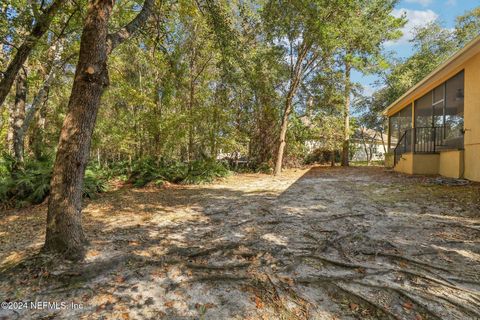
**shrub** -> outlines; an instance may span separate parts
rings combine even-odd
[[[15,161],[10,155],[3,155],[0,161],[2,169],[0,176],[0,206],[8,208],[13,207],[23,207],[27,205],[42,203],[50,193],[50,182],[52,174],[52,161],[48,158],[37,161],[28,160],[25,162],[23,170],[13,171]],[[87,168],[85,175],[83,193],[84,196],[91,198],[96,194],[107,190],[107,178],[104,176],[105,172],[94,168]]]
[[[201,160],[190,163],[188,171],[182,182],[186,184],[194,184],[209,183],[213,181],[217,178],[224,177],[228,175],[230,171],[224,163],[212,160]]]
[[[228,165],[214,160],[199,160],[188,163],[176,161],[156,161],[152,159],[142,159],[135,163],[132,170],[129,181],[136,187],[142,187],[151,182],[160,185],[165,181],[173,183],[194,184],[208,183],[219,177],[223,177],[229,174]]]

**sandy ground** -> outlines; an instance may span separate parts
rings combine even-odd
[[[435,178],[403,176],[380,168],[316,168],[305,170],[288,170],[280,177],[255,174],[235,175],[213,185],[134,189],[126,186],[85,204],[84,223],[91,244],[85,263],[61,264],[55,258],[36,254],[43,243],[46,209],[44,205],[0,213],[0,263],[3,269],[0,275],[0,301],[10,301],[6,310],[0,310],[0,319],[399,319],[480,319],[480,187],[477,183],[461,186],[437,185]],[[32,305],[30,301],[48,302],[52,305]],[[25,302],[12,310],[14,302]]]

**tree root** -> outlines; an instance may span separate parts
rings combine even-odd
[[[362,213],[360,214],[351,214],[337,215],[327,219],[323,219],[315,220],[315,222],[322,222],[320,223],[328,222],[340,219],[351,217],[359,217],[367,215],[366,213]]]
[[[342,281],[360,279],[375,275],[381,275],[386,274],[390,272],[389,270],[384,270],[386,271],[381,271],[363,274],[359,273],[359,274],[332,276],[320,275],[312,277],[303,278],[299,278],[295,279],[296,282],[302,284],[320,283],[325,283],[333,281]]]
[[[432,265],[418,260],[399,255],[396,254],[384,253],[383,252],[373,253],[362,251],[360,252],[361,254],[368,255],[381,256],[399,260],[403,260],[421,266],[425,268],[434,269],[450,273],[450,269]]]
[[[225,270],[241,268],[245,268],[251,265],[247,262],[242,262],[244,263],[240,263],[221,265],[208,265],[193,263],[187,263],[185,264],[188,268],[195,269],[220,270]]]
[[[239,281],[244,281],[251,280],[251,278],[246,276],[242,276],[230,274],[217,274],[213,275],[206,275],[198,276],[190,280],[184,281],[190,283],[210,281],[214,282],[218,282]]]
[[[311,254],[312,255],[300,255],[297,257],[306,258],[307,258],[319,260],[329,264],[353,269],[376,269],[371,267],[357,264],[343,262],[335,260],[328,259],[328,258],[315,255]]]
[[[418,305],[427,311],[433,318],[441,320],[442,318],[434,313],[426,306],[413,297],[412,294],[418,295],[424,299],[434,302],[438,303],[438,298],[456,307],[461,310],[465,313],[471,315],[475,315],[476,317],[480,317],[480,315],[477,311],[466,306],[460,303],[447,298],[447,297],[439,295],[433,295],[434,297],[424,294],[410,292],[404,289],[396,287],[378,285],[359,281],[352,281],[360,285],[380,289],[393,291],[402,296],[411,300]]]
[[[244,246],[250,246],[257,242],[252,241],[247,243],[236,242],[232,242],[213,247],[209,248],[196,248],[196,251],[189,248],[177,248],[167,253],[170,255],[175,255],[186,256],[190,258],[193,258],[208,255],[215,252],[222,250],[231,250],[243,245]]]
[[[381,289],[388,291],[392,291],[404,298],[411,301],[415,304],[420,307],[432,317],[433,319],[438,320],[442,320],[442,318],[429,309],[425,304],[421,303],[418,299],[414,298],[409,294],[403,290],[402,289],[388,286],[377,285],[354,280],[353,282],[359,285],[372,288]]]
[[[358,300],[362,301],[368,305],[369,305],[378,310],[379,310],[389,318],[392,318],[396,320],[401,320],[403,319],[399,317],[383,306],[376,303],[376,302],[372,301],[361,295],[341,286],[337,284],[332,283],[331,285],[348,295],[350,295],[354,297]]]

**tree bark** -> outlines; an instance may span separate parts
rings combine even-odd
[[[27,93],[27,78],[26,71],[24,70],[18,74],[16,81],[16,87],[15,102],[14,111],[13,126],[12,130],[13,134],[13,154],[15,158],[14,172],[21,170],[23,167],[24,158],[23,155],[23,140],[22,127],[25,120],[25,113]]]
[[[45,33],[48,29],[54,17],[63,4],[67,1],[63,0],[55,0],[50,6],[38,19],[33,27],[31,32],[22,44],[18,49],[14,57],[3,74],[3,77],[0,82],[0,107],[2,106],[8,94],[19,71],[22,67],[33,49],[39,40]]]
[[[108,22],[114,4],[113,0],[90,0],[81,39],[79,56],[67,112],[61,132],[52,176],[47,218],[46,236],[43,251],[61,253],[66,259],[75,260],[83,259],[86,249],[87,239],[83,230],[81,213],[83,180],[93,132],[102,94],[108,83],[107,58],[109,53],[119,44],[127,38],[123,33],[119,40],[107,41],[108,33]],[[149,13],[154,0],[145,0],[144,6],[141,11],[129,26],[140,17],[142,21],[146,20],[145,12]],[[129,37],[135,30],[127,27]],[[137,28],[140,24],[134,24]]]
[[[43,100],[40,107],[37,111],[35,117],[35,124],[33,128],[32,134],[30,137],[30,145],[32,149],[34,156],[36,160],[40,160],[43,156],[44,140],[44,133],[46,122],[46,117],[48,101],[48,89],[45,95],[44,94]]]
[[[68,112],[65,118],[61,132],[53,173],[48,207],[46,236],[44,250],[63,254],[68,259],[76,260],[84,257],[87,240],[81,222],[82,191],[84,174],[93,130],[102,93],[108,84],[107,61],[107,47],[108,23],[113,5],[112,0],[90,0],[85,23],[81,39],[79,57],[68,107]]]
[[[345,100],[344,113],[344,138],[342,150],[342,166],[349,166],[349,157],[350,123],[350,105],[351,83],[350,75],[351,73],[351,66],[348,60],[346,58],[345,63],[345,89],[344,96]]]

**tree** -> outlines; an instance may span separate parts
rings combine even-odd
[[[467,43],[480,35],[480,7],[477,7],[461,16],[456,18],[455,34],[456,42],[459,47],[465,46]]]
[[[346,25],[345,17],[347,12],[352,9],[351,1],[325,1],[321,0],[313,1],[307,6],[300,2],[293,1],[285,3],[281,1],[272,0],[267,3],[263,12],[266,31],[271,42],[283,50],[284,54],[283,60],[288,62],[289,78],[285,86],[285,96],[283,105],[274,174],[279,175],[282,168],[289,118],[293,110],[293,105],[298,89],[305,77],[328,57],[339,44],[338,40],[339,30]]]
[[[405,22],[403,18],[394,18],[391,13],[398,0],[377,0],[373,1],[359,1],[359,7],[351,11],[348,19],[349,23],[342,31],[341,37],[343,41],[339,51],[339,58],[344,70],[344,109],[343,113],[344,121],[344,138],[342,150],[342,166],[349,166],[349,143],[351,131],[350,128],[350,114],[352,87],[351,76],[351,72],[355,69],[365,73],[371,72],[383,62],[381,54],[382,44],[386,41],[395,39],[401,36],[399,28],[403,26]]]
[[[36,45],[41,37],[46,33],[54,17],[65,2],[65,0],[56,0],[41,14],[38,12],[43,8],[37,8],[36,4],[32,4],[32,9],[35,13],[35,22],[30,32],[17,50],[15,55],[4,72],[1,80],[0,81],[0,107],[2,106],[19,71],[22,67],[33,49]]]
[[[72,89],[68,105],[68,112],[63,123],[51,183],[51,188],[48,206],[46,237],[44,247],[44,251],[61,253],[66,258],[76,260],[84,257],[87,240],[82,227],[82,187],[86,164],[88,159],[90,144],[102,93],[109,83],[107,64],[108,54],[112,52],[114,48],[127,39],[145,23],[151,11],[153,4],[153,0],[145,0],[142,10],[132,21],[116,33],[108,34],[108,25],[114,2],[110,0],[90,0],[80,43],[80,51]]]

